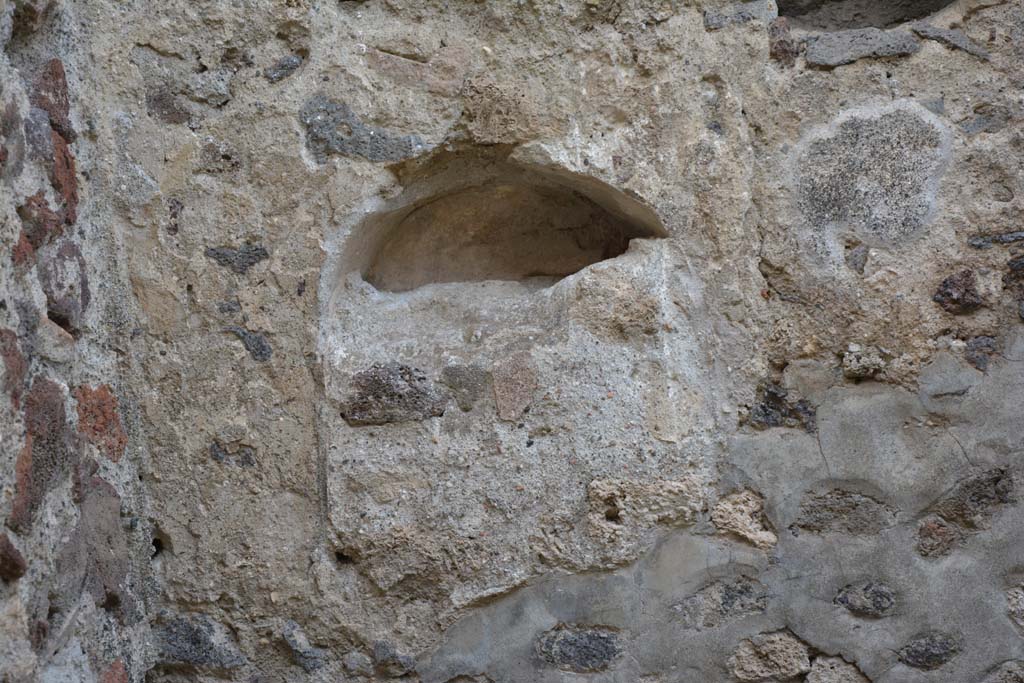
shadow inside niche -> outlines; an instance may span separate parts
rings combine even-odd
[[[624,254],[633,238],[668,236],[653,212],[632,198],[592,178],[547,168],[533,167],[477,153],[454,153],[425,164],[389,208],[366,217],[352,234],[362,247],[352,270],[359,270],[363,279],[381,291],[404,292],[435,283],[514,281],[544,287],[600,261]]]
[[[925,18],[954,3],[956,0],[778,0],[779,15],[790,18],[795,25],[802,28],[830,31],[871,27],[886,28],[906,22]]]

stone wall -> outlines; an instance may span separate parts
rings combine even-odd
[[[1024,436],[1024,7],[1003,1],[441,0],[0,0],[0,539],[0,681],[119,683],[200,681],[641,682],[739,681],[1008,683],[1024,681],[1024,520],[1020,486]]]

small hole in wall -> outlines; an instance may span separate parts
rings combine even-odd
[[[621,510],[617,505],[611,504],[605,511],[605,519],[610,522],[616,524],[622,524]]]
[[[164,544],[162,540],[155,536],[152,540],[152,546],[153,550],[151,556],[154,559],[160,555],[164,552]]]
[[[956,0],[778,0],[779,15],[790,18],[795,25],[803,28],[830,31],[870,27],[885,28],[924,18],[952,4]]]
[[[355,559],[350,555],[343,551],[339,550],[335,552],[335,558],[336,562],[340,565],[350,565],[355,563]]]
[[[50,321],[54,323],[73,337],[77,338],[79,334],[78,330],[73,325],[70,319],[65,315],[52,309],[48,309],[47,316]]]

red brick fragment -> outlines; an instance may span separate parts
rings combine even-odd
[[[99,683],[128,683],[129,679],[123,660],[116,660],[101,674]]]
[[[74,224],[77,219],[78,193],[78,188],[75,157],[64,137],[56,131],[51,131],[54,154],[53,164],[50,174],[51,185],[63,201],[63,218],[65,223],[69,225]]]
[[[53,58],[47,62],[40,71],[33,88],[30,98],[31,104],[47,112],[49,116],[52,128],[56,131],[68,142],[75,142],[76,134],[70,122],[69,113],[70,106],[65,72],[61,59]]]
[[[22,577],[25,573],[27,569],[27,563],[22,555],[10,540],[6,534],[0,532],[0,580],[7,582],[12,582]]]
[[[35,250],[30,242],[26,233],[22,231],[17,242],[12,250],[12,262],[15,266],[20,267],[27,265],[35,259]]]
[[[127,443],[127,437],[119,413],[119,402],[107,384],[93,388],[83,385],[74,390],[74,396],[77,402],[77,410],[79,422],[79,431],[89,443],[96,445],[111,461],[117,462],[123,454]]]

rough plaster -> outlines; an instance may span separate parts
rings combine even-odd
[[[414,681],[444,683],[772,681],[1009,683],[1024,680],[1021,457],[1024,452],[1024,260],[1020,220],[1024,198],[1024,10],[1018,2],[568,0],[564,2],[253,0],[247,2],[0,0],[0,682]]]

